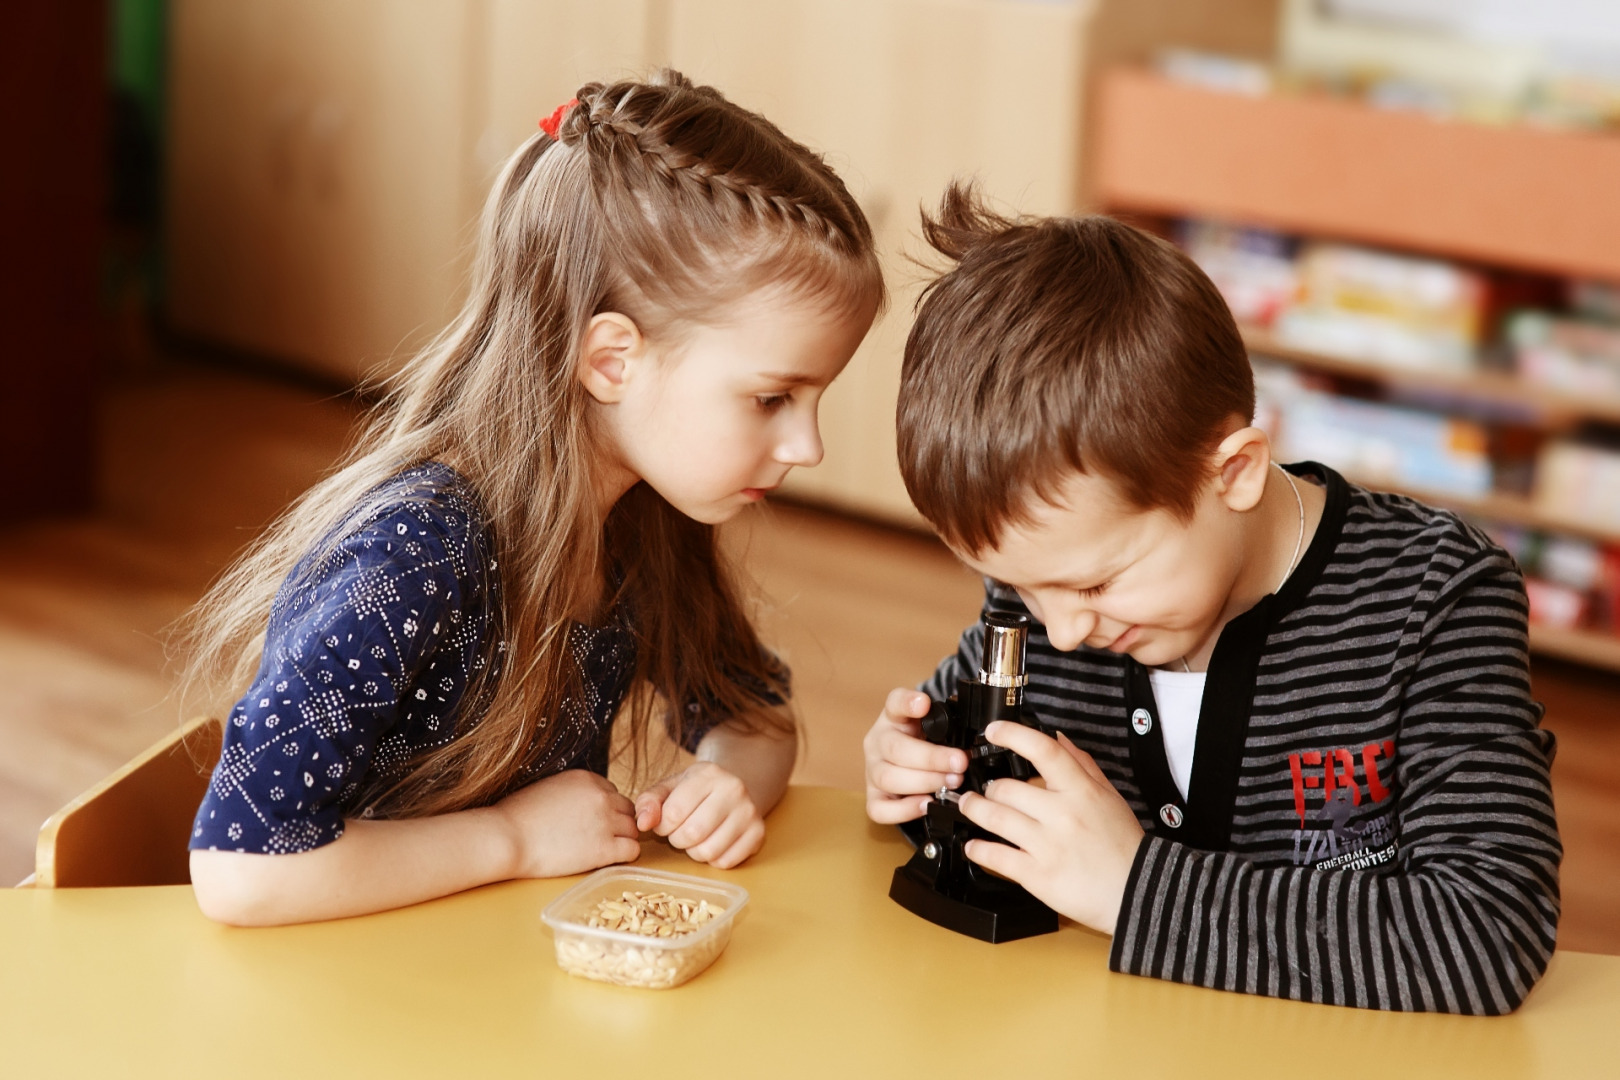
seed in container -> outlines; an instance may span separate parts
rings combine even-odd
[[[585,922],[589,927],[639,934],[643,936],[667,938],[693,933],[720,913],[706,901],[680,897],[667,892],[644,893],[640,891],[624,890],[618,899],[606,898],[598,901],[595,910],[587,915]]]

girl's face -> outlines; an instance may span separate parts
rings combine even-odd
[[[750,293],[713,325],[693,327],[679,342],[665,346],[644,337],[630,320],[612,314],[596,316],[587,339],[581,379],[600,405],[611,458],[607,495],[614,499],[642,479],[687,516],[710,524],[724,522],[780,485],[793,466],[815,466],[824,456],[816,419],[821,394],[846,365],[872,323],[871,310],[839,317],[778,287]]]

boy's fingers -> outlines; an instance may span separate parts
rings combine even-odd
[[[919,796],[909,796],[894,798],[869,795],[867,802],[867,811],[869,819],[878,824],[898,824],[917,819],[925,814],[929,799]]]
[[[612,862],[619,863],[632,862],[638,860],[641,850],[640,843],[636,840],[623,837],[616,837],[610,846],[609,852]]]
[[[1076,746],[1065,733],[1059,731],[1056,736],[1058,743],[1082,769],[1095,780],[1105,783],[1111,783],[1090,754]]]
[[[958,805],[962,814],[975,824],[1021,848],[1027,850],[1040,829],[1037,821],[1019,810],[973,793],[964,794]]]
[[[1043,807],[1052,797],[1050,792],[1032,784],[1014,779],[998,779],[987,785],[984,795],[991,801],[1013,809],[1033,819],[1039,819]]]
[[[1023,884],[1033,867],[1033,859],[1028,853],[1006,845],[976,838],[966,844],[965,853],[971,861],[993,872],[1018,883]]]
[[[878,755],[884,763],[898,767],[942,774],[953,773],[959,775],[965,771],[968,763],[966,753],[960,749],[936,745],[911,735],[891,731],[883,734],[877,742]]]
[[[922,795],[937,792],[942,785],[953,789],[961,785],[961,775],[923,770],[902,768],[894,765],[884,764],[874,768],[870,780],[873,787],[888,795],[901,796]]]
[[[1062,784],[1078,780],[1083,771],[1079,763],[1052,738],[1023,724],[1004,722],[997,722],[988,726],[985,733],[988,741],[1017,753],[1029,760],[1050,785],[1054,783]]]
[[[885,702],[885,712],[893,718],[902,719],[918,720],[927,715],[931,704],[927,695],[913,689],[897,688],[889,693]]]

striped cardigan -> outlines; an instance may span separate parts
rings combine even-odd
[[[1350,485],[1332,470],[1310,462],[1289,470],[1326,484],[1326,511],[1309,549],[1286,585],[1225,626],[1209,664],[1187,799],[1170,779],[1147,671],[1131,658],[1084,647],[1068,654],[1054,650],[1038,624],[1030,632],[1028,704],[1090,753],[1132,807],[1147,834],[1132,867],[1110,955],[1113,970],[1223,989],[1370,1008],[1499,1015],[1517,1008],[1545,969],[1553,949],[1559,912],[1559,841],[1548,775],[1555,744],[1529,694],[1525,594],[1516,564],[1482,534],[1444,510]],[[978,668],[983,630],[975,624],[923,689],[936,698]],[[1025,611],[1012,590],[991,585],[986,608]]]

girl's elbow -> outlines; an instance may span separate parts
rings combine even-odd
[[[190,856],[190,877],[199,909],[208,919],[227,925],[243,927],[271,926],[293,921],[287,917],[281,899],[282,890],[276,887],[274,867],[264,864],[273,862],[277,856],[211,851],[193,851]]]

